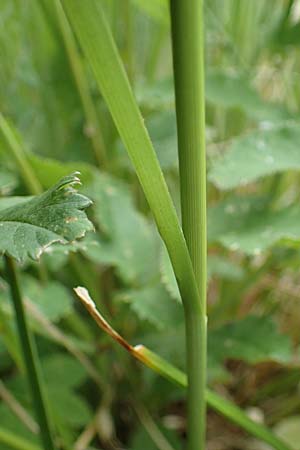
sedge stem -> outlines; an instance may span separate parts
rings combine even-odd
[[[206,205],[206,166],[205,143],[205,106],[204,83],[204,41],[203,18],[203,0],[171,0],[171,18],[175,91],[179,161],[182,220],[183,230],[192,262],[199,294],[199,307],[185,308],[186,335],[187,339],[188,405],[188,450],[205,450],[205,422],[206,408],[205,399],[206,377],[206,294],[207,266]]]

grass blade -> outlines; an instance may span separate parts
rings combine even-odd
[[[100,4],[94,0],[83,2],[79,0],[62,0],[70,21],[76,33],[85,54],[93,70],[100,90],[108,106],[117,128],[131,159],[157,224],[158,229],[167,247],[174,269],[185,308],[193,312],[200,309],[198,291],[191,261],[182,231],[169,193],[154,150],[133,94],[123,66]]]

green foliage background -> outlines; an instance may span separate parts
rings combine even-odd
[[[7,208],[12,207],[10,214],[17,214],[20,197],[38,193],[28,181],[28,169],[40,191],[48,189],[63,177],[77,170],[81,171],[82,193],[94,201],[87,214],[96,227],[75,243],[50,245],[40,259],[40,265],[26,258],[27,249],[19,248],[17,256],[22,260],[22,282],[30,325],[37,338],[51,414],[62,449],[112,449],[122,447],[132,450],[181,449],[184,441],[185,424],[184,392],[136,364],[99,331],[74,298],[72,287],[79,284],[88,288],[99,308],[119,332],[131,343],[142,343],[184,370],[184,338],[182,305],[171,265],[130,162],[88,65],[72,33],[70,42],[64,34],[57,2],[48,0],[2,0],[0,7],[0,103],[1,107],[0,170],[0,224],[7,219]],[[269,0],[214,0],[206,4],[206,87],[207,121],[209,274],[208,281],[209,340],[208,345],[209,385],[271,427],[296,450],[300,450],[299,379],[300,369],[299,296],[300,237],[299,176],[300,161],[299,70],[300,16],[295,1]],[[165,0],[101,0],[179,214],[178,168],[168,6]],[[0,376],[6,389],[31,413],[31,405],[4,274],[0,288]],[[208,419],[208,448],[213,450],[258,449],[260,445],[209,410]],[[37,444],[37,437],[12,413],[6,401],[0,402],[0,423],[2,428]],[[91,440],[82,448],[77,437],[87,429],[91,430]],[[7,139],[3,120],[7,121],[12,141]],[[6,245],[12,229],[8,228],[2,242]],[[90,228],[82,217],[78,226]],[[12,139],[18,151],[13,151]]]

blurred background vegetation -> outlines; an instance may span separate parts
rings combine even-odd
[[[46,189],[64,175],[79,169],[83,184],[82,191],[95,202],[88,212],[97,230],[67,249],[53,245],[42,257],[42,270],[29,260],[23,264],[22,281],[31,328],[36,334],[52,417],[63,449],[97,449],[160,450],[181,449],[185,438],[185,413],[184,392],[134,362],[99,330],[75,299],[71,288],[79,284],[88,287],[99,308],[121,334],[133,344],[141,342],[183,369],[185,360],[182,306],[168,257],[157,232],[136,176],[90,70],[56,0],[0,0],[0,111],[10,124],[17,152],[1,132],[0,143],[0,196],[32,194],[17,154],[25,158],[41,188]],[[270,426],[296,450],[300,449],[300,402],[299,387],[300,365],[300,287],[299,278],[300,256],[300,177],[300,13],[299,2],[291,0],[210,0],[205,7],[206,39],[206,82],[207,120],[209,273],[208,286],[209,334],[209,385],[243,408],[253,418]],[[179,214],[179,190],[168,0],[100,0],[104,8]],[[0,305],[0,426],[33,442],[38,441],[32,426],[12,412],[7,392],[32,414],[6,283],[1,277]],[[208,410],[208,450],[242,450],[267,449],[213,412]]]

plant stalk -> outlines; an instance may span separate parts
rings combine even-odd
[[[10,287],[11,297],[14,306],[18,331],[26,367],[28,380],[30,387],[36,415],[36,419],[40,427],[40,437],[44,450],[55,450],[55,448],[52,437],[51,431],[40,375],[40,371],[38,365],[38,359],[34,341],[27,324],[22,298],[20,286],[17,274],[15,262],[12,258],[5,256],[5,260],[7,276]]]
[[[207,266],[206,205],[206,165],[205,142],[205,105],[204,82],[204,51],[203,0],[171,0],[171,19],[177,124],[182,218],[183,233],[185,237],[192,262],[199,294],[199,308],[185,308],[186,334],[187,342],[188,402],[188,450],[205,450],[205,412],[206,408],[205,399],[206,377],[206,300]]]

